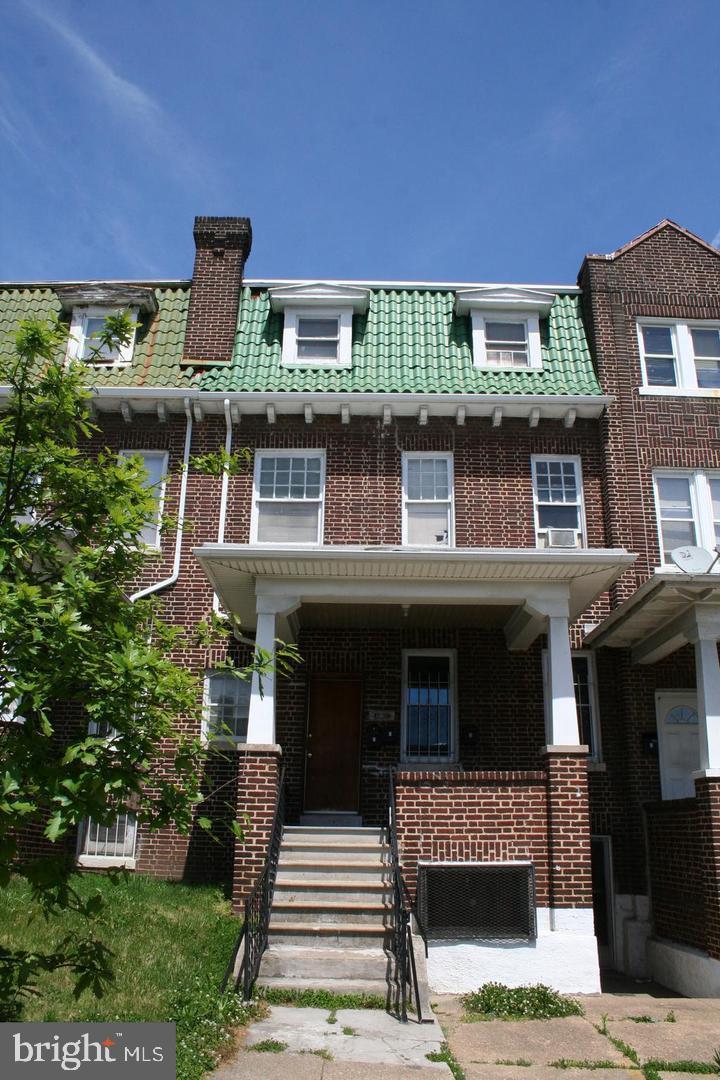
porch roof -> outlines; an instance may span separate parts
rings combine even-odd
[[[656,572],[636,592],[613,611],[584,639],[587,645],[593,647],[631,648],[633,662],[643,664],[654,663],[693,640],[694,617],[700,611],[709,611],[720,604],[720,573],[691,574],[670,570]]]
[[[244,627],[255,628],[258,595],[295,596],[300,603],[504,605],[512,609],[527,608],[529,620],[535,620],[535,636],[542,630],[542,604],[561,599],[567,601],[569,618],[574,619],[634,561],[635,556],[621,549],[580,549],[571,551],[505,548],[452,549],[329,545],[314,547],[225,544],[205,544],[194,551],[226,610],[236,613]],[[523,628],[522,638],[528,645],[534,635]]]

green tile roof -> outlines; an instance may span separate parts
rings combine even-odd
[[[563,293],[555,297],[548,319],[541,321],[543,368],[536,370],[484,370],[473,367],[470,318],[455,316],[453,290],[373,288],[367,314],[353,317],[352,367],[345,369],[283,368],[280,363],[283,315],[271,312],[268,293],[245,286],[242,291],[234,353],[229,363],[195,368],[181,363],[190,289],[185,285],[156,288],[159,311],[139,327],[132,364],[123,368],[92,368],[92,384],[98,386],[194,387],[205,391],[477,394],[598,395],[602,393],[593,368],[581,318],[579,296]],[[22,287],[0,286],[0,356],[10,352],[19,321],[25,318],[47,318],[61,310],[55,292],[50,286]]]
[[[189,287],[181,286],[154,289],[159,311],[151,318],[142,319],[138,328],[132,362],[128,367],[114,368],[92,367],[92,384],[96,386],[122,386],[127,385],[157,387],[197,385],[192,370],[182,369],[180,365],[182,353],[189,296]],[[0,288],[0,356],[4,357],[12,353],[14,338],[21,320],[33,318],[46,319],[60,313],[60,304],[52,287],[15,288],[6,286]]]
[[[352,367],[344,369],[283,368],[280,364],[283,314],[271,312],[268,293],[243,288],[234,354],[230,364],[206,369],[198,384],[202,390],[386,393],[597,395],[602,393],[593,368],[580,313],[580,301],[577,295],[557,295],[547,320],[541,322],[543,367],[537,370],[491,371],[473,367],[470,318],[454,315],[455,292],[426,289],[373,289],[367,315],[356,315],[353,320]]]

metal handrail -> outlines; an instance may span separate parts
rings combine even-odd
[[[262,957],[267,947],[270,916],[284,824],[285,798],[285,767],[283,763],[279,774],[277,795],[270,838],[263,868],[244,905],[244,921],[221,985],[221,990],[225,989],[234,971],[241,948],[244,944],[243,957],[234,984],[236,991],[242,981],[243,999],[251,1000],[253,987],[258,974]]]
[[[393,903],[394,923],[392,939],[392,949],[395,959],[396,982],[399,990],[399,1011],[402,1022],[407,1022],[407,988],[409,984],[412,988],[418,1022],[423,1021],[419,986],[414,951],[411,920],[414,913],[408,890],[401,871],[398,846],[394,772],[391,766],[389,771],[388,834],[390,851],[393,892]]]

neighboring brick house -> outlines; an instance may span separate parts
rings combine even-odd
[[[167,831],[143,835],[128,816],[112,831],[89,825],[78,840],[79,860],[87,866],[119,863],[166,877],[229,881],[239,904],[262,865],[283,760],[289,821],[382,825],[387,817],[389,767],[394,766],[398,829],[405,879],[429,920],[428,977],[437,989],[468,989],[486,980],[544,981],[572,991],[599,989],[598,941],[602,963],[688,991],[720,994],[720,600],[716,575],[699,563],[689,576],[668,563],[671,549],[713,548],[720,538],[720,253],[668,221],[609,256],[587,256],[576,286],[253,280],[243,274],[252,239],[247,218],[197,218],[195,267],[192,281],[5,285],[0,293],[0,333],[8,340],[19,318],[65,311],[80,355],[97,319],[121,306],[138,313],[134,346],[92,369],[93,406],[102,432],[93,445],[143,453],[165,509],[186,527],[146,530],[150,554],[135,593],[159,591],[170,619],[191,626],[216,609],[241,618],[240,659],[278,639],[297,642],[303,661],[290,676],[244,686],[217,673],[218,651],[187,646],[177,659],[197,672],[215,764],[208,784],[211,814],[249,814],[247,840],[235,849]],[[253,452],[247,473],[219,478],[181,467],[192,455],[223,447]],[[462,903],[450,904],[451,866],[473,869]],[[454,927],[439,926],[429,895],[453,909]],[[235,737],[213,740],[213,725],[228,724]],[[498,901],[508,917],[495,923],[488,909]]]

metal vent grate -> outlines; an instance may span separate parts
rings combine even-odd
[[[535,888],[534,867],[528,863],[465,863],[459,864],[437,863],[418,866],[418,916],[430,938],[475,938],[495,940],[534,940],[536,935]]]

